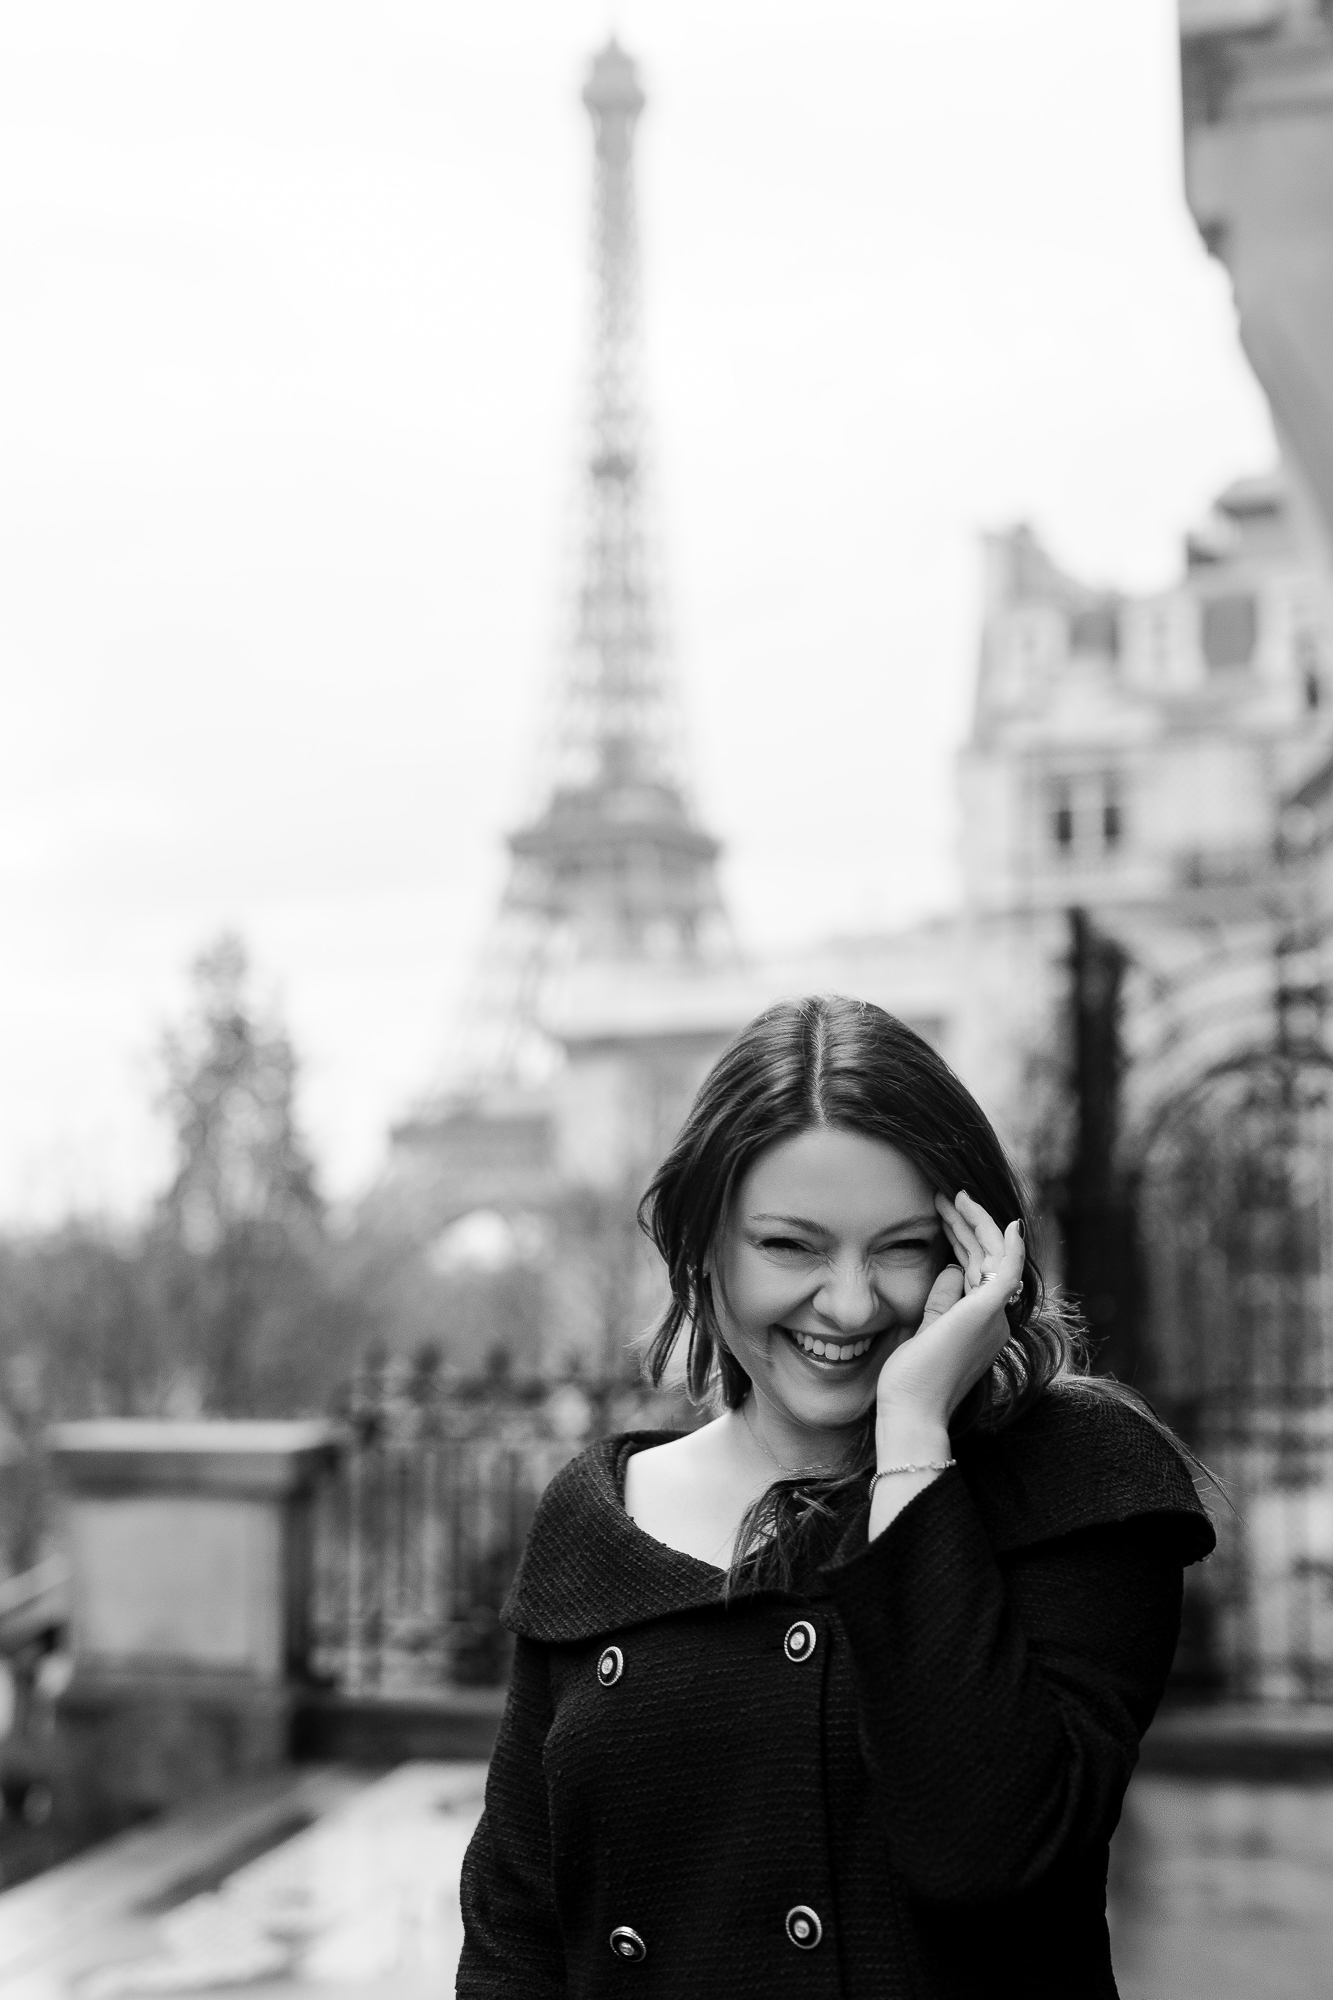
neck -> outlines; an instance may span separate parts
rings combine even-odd
[[[736,1415],[740,1425],[757,1451],[773,1469],[791,1475],[816,1472],[835,1475],[852,1469],[861,1435],[861,1426],[830,1428],[803,1425],[759,1396],[753,1386]]]

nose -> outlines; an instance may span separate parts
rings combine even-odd
[[[859,1259],[840,1260],[830,1268],[813,1301],[815,1309],[831,1328],[843,1333],[856,1333],[867,1327],[879,1312],[879,1302],[872,1284],[867,1266]]]

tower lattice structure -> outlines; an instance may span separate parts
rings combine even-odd
[[[498,922],[486,947],[464,1026],[460,1082],[478,1084],[520,1079],[541,1067],[538,1015],[547,975],[578,960],[683,963],[704,957],[726,934],[715,866],[720,844],[697,822],[684,780],[674,694],[666,664],[647,518],[638,235],[634,175],[634,136],[646,100],[633,62],[613,38],[593,61],[582,95],[594,135],[593,302],[589,408],[581,476],[581,549],[572,634],[558,689],[547,795],[538,816],[509,836],[511,868]]]

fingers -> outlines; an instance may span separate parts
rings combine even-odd
[[[1002,1254],[994,1269],[987,1272],[985,1282],[996,1290],[1007,1305],[1015,1297],[1021,1287],[1026,1258],[1026,1248],[1021,1221],[1016,1220],[1008,1225],[1002,1237]]]
[[[944,1269],[935,1280],[927,1299],[919,1330],[923,1330],[940,1317],[962,1298],[964,1291],[964,1275],[958,1265],[951,1264]]]
[[[936,1205],[951,1245],[964,1269],[968,1292],[983,1283],[1003,1280],[1006,1294],[1020,1281],[1025,1253],[1020,1223],[1013,1222],[1002,1232],[989,1213],[964,1190],[959,1190],[956,1202],[943,1195],[936,1195]],[[1010,1269],[1017,1245],[1017,1273],[1012,1275]]]
[[[1003,1256],[1005,1248],[1005,1237],[987,1211],[964,1190],[960,1190],[956,1202],[957,1211],[970,1223],[986,1257],[998,1259]]]
[[[981,1283],[984,1275],[984,1252],[975,1230],[956,1205],[946,1196],[937,1194],[936,1205],[952,1248],[965,1274],[968,1290]]]

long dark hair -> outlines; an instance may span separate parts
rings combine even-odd
[[[688,1333],[685,1376],[690,1397],[738,1408],[749,1393],[751,1379],[724,1342],[708,1273],[709,1261],[741,1180],[760,1153],[782,1140],[822,1126],[886,1141],[911,1161],[935,1191],[953,1196],[963,1188],[1003,1227],[1019,1218],[1031,1247],[1034,1221],[1024,1184],[980,1106],[938,1053],[907,1025],[871,1003],[821,996],[775,1005],[749,1024],[721,1056],[701,1087],[680,1133],[640,1203],[639,1223],[665,1260],[671,1299],[646,1348],[645,1366],[651,1381],[660,1383],[682,1333]],[[950,1425],[954,1438],[973,1428],[997,1430],[1020,1415],[1059,1376],[1083,1372],[1087,1365],[1079,1316],[1046,1289],[1037,1260],[1029,1251],[1019,1298],[1008,1310],[1010,1335],[989,1373],[966,1395]],[[869,1412],[855,1467],[845,1474],[779,1480],[751,1510],[737,1540],[732,1575],[785,1586],[822,1554],[853,1492],[864,1496],[864,1479],[873,1462],[874,1411]]]

